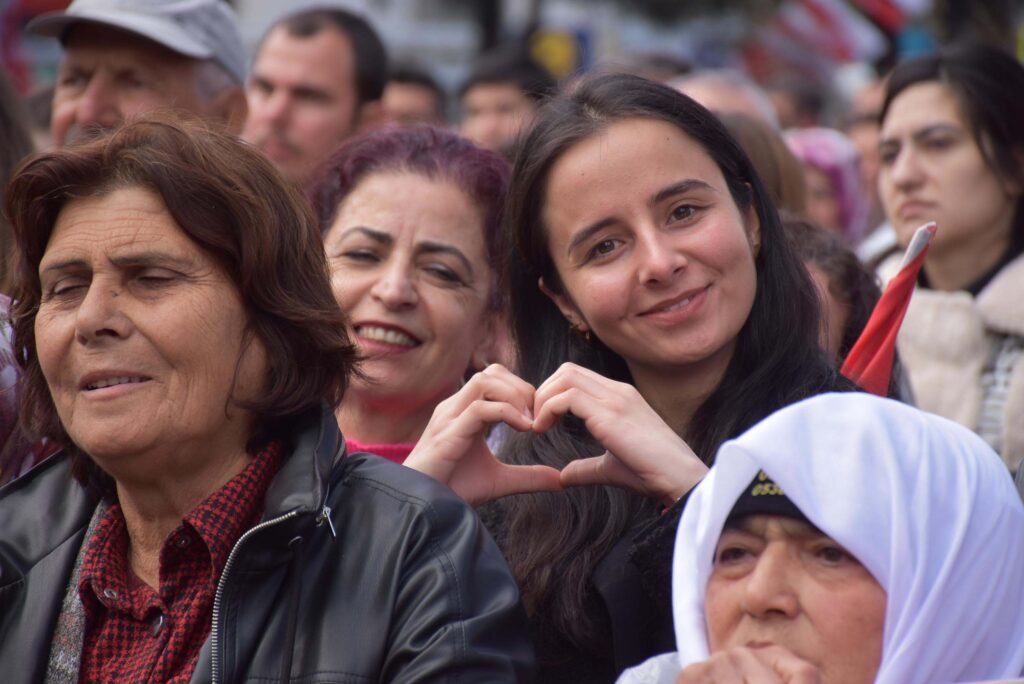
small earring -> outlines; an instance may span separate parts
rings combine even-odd
[[[583,339],[583,342],[590,343],[591,339],[591,333],[589,329],[583,330],[576,326],[570,323],[569,327],[576,335]]]

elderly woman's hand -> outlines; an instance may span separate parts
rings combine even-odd
[[[562,487],[558,470],[545,466],[514,466],[502,463],[493,455],[485,440],[488,427],[502,422],[519,431],[531,430],[534,387],[498,364],[493,364],[474,376],[460,391],[437,406],[423,434],[404,464],[426,474],[447,485],[470,504],[476,505],[515,493],[558,490]]]
[[[801,659],[783,647],[771,646],[763,648],[736,647],[715,653],[705,661],[691,665],[681,672],[676,679],[676,684],[693,684],[702,683],[725,684],[741,683],[762,684],[821,684],[821,674],[817,667]]]
[[[534,399],[535,420],[532,428],[539,432],[549,429],[561,415],[571,412],[584,421],[588,431],[608,450],[603,455],[571,461],[561,472],[562,486],[592,485],[597,484],[619,486],[660,500],[670,506],[698,483],[707,472],[707,467],[690,448],[659,416],[632,385],[611,380],[595,372],[571,363],[565,363],[537,389]]]

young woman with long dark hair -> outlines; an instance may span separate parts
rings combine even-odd
[[[702,477],[718,446],[780,407],[819,392],[848,388],[818,346],[819,309],[813,283],[787,243],[776,211],[746,155],[714,116],[689,98],[658,84],[631,76],[609,75],[588,79],[546,105],[520,145],[507,204],[508,227],[516,244],[505,272],[520,375],[492,365],[439,407],[407,464],[430,473],[476,504],[529,488],[530,469],[516,482],[493,483],[478,475],[493,457],[483,441],[487,426],[502,421],[512,428],[500,456],[505,463],[560,470],[564,492],[528,493],[498,501],[484,509],[521,588],[532,623],[546,681],[609,681],[623,668],[673,643],[667,586],[674,526],[685,495]]]
[[[1011,471],[1024,469],[1024,309],[1019,301],[1024,288],[1024,67],[1012,55],[991,47],[967,44],[947,48],[900,64],[888,78],[881,119],[879,188],[884,208],[901,247],[906,247],[919,224],[934,220],[938,226],[901,331],[898,347],[919,407],[956,421],[979,433],[1001,456]],[[897,271],[900,255],[893,255],[882,261],[878,271],[885,280]]]

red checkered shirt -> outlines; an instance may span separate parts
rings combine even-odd
[[[98,524],[86,547],[78,588],[86,618],[79,682],[188,682],[211,627],[213,601],[220,574],[237,539],[260,520],[266,490],[281,464],[281,446],[274,442],[254,458],[245,469],[202,502],[164,542],[159,559],[159,591],[147,586],[132,573],[128,560],[129,542],[123,513],[118,503],[111,506]]]

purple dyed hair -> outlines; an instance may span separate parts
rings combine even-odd
[[[493,273],[490,302],[492,310],[503,306],[503,298],[497,285],[497,277],[505,242],[502,236],[503,207],[510,174],[509,164],[502,156],[478,147],[468,140],[446,130],[426,125],[382,129],[355,137],[338,149],[322,169],[320,177],[310,196],[324,235],[329,229],[341,204],[362,180],[372,174],[400,171],[420,174],[433,180],[445,180],[453,183],[468,196],[481,211],[484,218],[483,227],[487,259]]]

